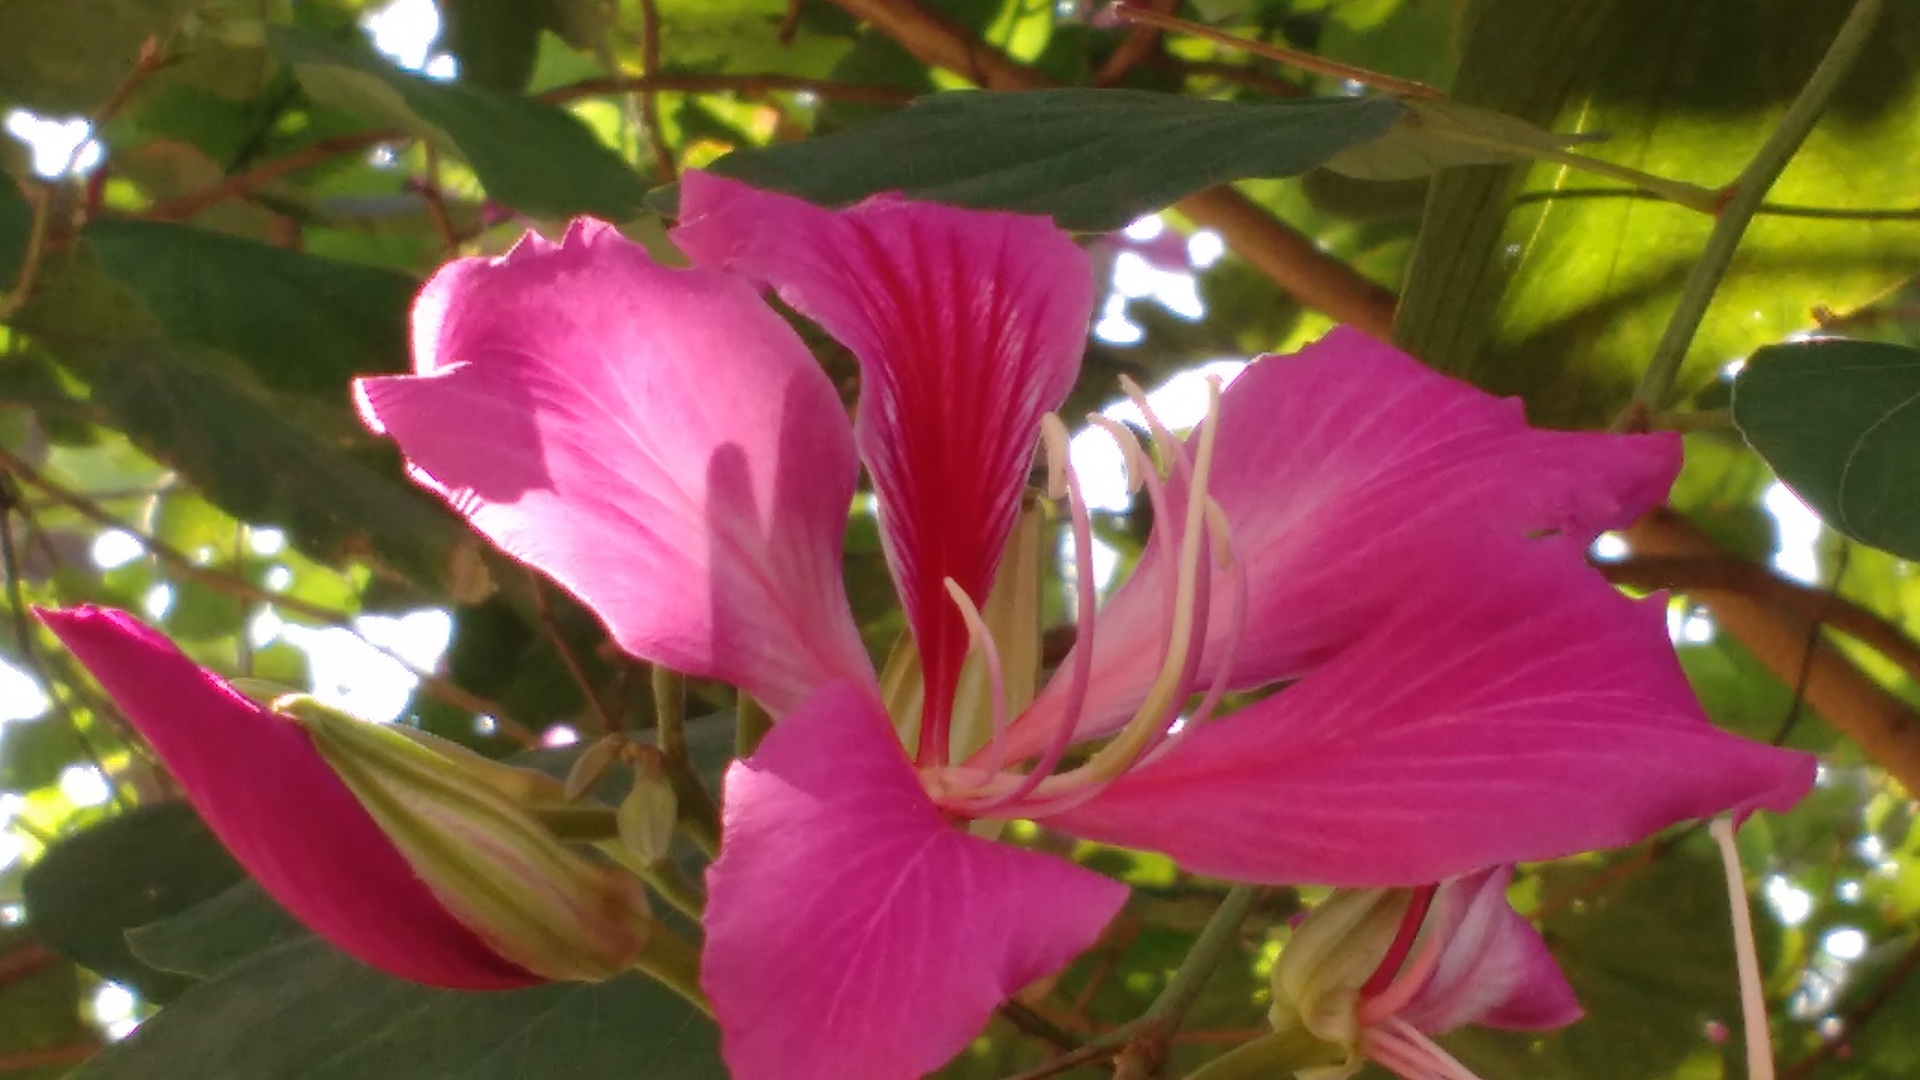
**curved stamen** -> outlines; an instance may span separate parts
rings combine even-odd
[[[1003,669],[997,645],[978,608],[960,585],[952,577],[943,578],[943,584],[959,612],[969,632],[971,648],[982,656],[988,675],[993,714],[992,738],[996,746],[1004,747],[1004,738],[1008,720]]]
[[[1123,393],[1140,412],[1153,440],[1154,448],[1166,456],[1167,476],[1184,481],[1190,480],[1194,465],[1186,453],[1185,441],[1180,439],[1161,421],[1143,389],[1130,376],[1120,375],[1119,382]],[[1207,415],[1212,416],[1216,409],[1211,398]],[[1217,376],[1209,376],[1208,382],[1215,385],[1219,382]],[[1216,389],[1210,389],[1210,395],[1217,397]]]
[[[1171,557],[1177,558],[1177,575],[1168,644],[1160,670],[1140,707],[1110,743],[1073,772],[1054,777],[1038,786],[1043,795],[1063,794],[1062,788],[1096,791],[1137,762],[1178,720],[1205,637],[1206,598],[1200,592],[1207,584],[1205,554],[1208,548],[1206,483],[1212,467],[1219,424],[1206,421],[1198,430],[1199,447],[1191,467],[1182,532]],[[1208,419],[1217,418],[1222,385],[1219,378],[1209,378]],[[1156,432],[1165,431],[1142,398],[1140,403]],[[1173,456],[1184,462],[1184,449],[1175,448]],[[1139,390],[1128,381],[1131,393]]]
[[[1121,423],[1099,414],[1089,414],[1087,419],[1090,424],[1099,428],[1112,438],[1122,452],[1124,477],[1129,495],[1140,493],[1146,479],[1153,471],[1151,460],[1132,429]]]
[[[1367,1056],[1409,1080],[1481,1080],[1477,1075],[1412,1025],[1397,1018],[1390,1018],[1377,1026],[1365,1029],[1362,1036],[1362,1047]]]
[[[1097,602],[1094,574],[1091,523],[1077,476],[1068,463],[1070,444],[1065,424],[1050,413],[1042,418],[1043,437],[1049,458],[1049,494],[1057,498],[1056,490],[1067,498],[1075,550],[1077,597],[1077,642],[1070,659],[1067,702],[1046,751],[1012,790],[969,808],[972,813],[983,814],[1005,807],[1027,796],[1054,771],[1072,744],[1088,693],[1093,657],[1092,643]],[[997,728],[991,772],[999,773],[1005,766],[1004,742]]]
[[[1216,501],[1207,497],[1210,535],[1214,542],[1214,555],[1219,568],[1228,571],[1232,583],[1230,611],[1227,622],[1227,633],[1222,641],[1213,678],[1201,701],[1177,732],[1169,731],[1143,754],[1142,760],[1159,752],[1162,745],[1202,726],[1210,719],[1231,683],[1237,652],[1243,637],[1250,600],[1248,579],[1237,552],[1225,514]],[[1196,659],[1202,654],[1196,650]]]
[[[1404,962],[1410,953],[1437,895],[1438,885],[1429,885],[1413,890],[1409,903],[1394,937],[1379,963],[1360,989],[1361,999],[1370,999],[1383,994],[1396,979]]]

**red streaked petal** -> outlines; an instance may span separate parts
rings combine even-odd
[[[1814,759],[1722,733],[1703,718],[1666,637],[1662,600],[1631,602],[1578,561],[1584,542],[1565,537],[1527,542],[1510,540],[1444,561],[1465,571],[1449,594],[1431,590],[1291,688],[1191,733],[1087,802],[1049,818],[1049,824],[1093,839],[1165,852],[1190,869],[1241,880],[1362,886],[1415,886],[1497,863],[1538,860],[1635,842],[1675,822],[1759,807],[1783,811],[1810,789]]]
[[[1512,876],[1512,866],[1493,867],[1442,884],[1429,917],[1429,932],[1442,950],[1429,980],[1396,1015],[1427,1034],[1438,1035],[1468,1024],[1516,1030],[1550,1030],[1575,1022],[1584,1014],[1572,990],[1536,928],[1507,901],[1506,890]]]
[[[212,830],[269,894],[322,937],[366,964],[416,982],[463,989],[499,989],[533,985],[542,980],[495,953],[441,905],[296,725],[261,708],[185,657],[165,638],[124,612],[85,607],[36,614],[95,677],[172,773]]]
[[[1231,523],[1249,590],[1247,615],[1229,686],[1240,689],[1298,676],[1353,641],[1414,591],[1457,588],[1461,569],[1435,560],[1433,552],[1502,538],[1564,533],[1588,542],[1604,529],[1622,527],[1664,497],[1680,464],[1680,440],[1671,434],[1636,436],[1544,431],[1527,427],[1519,401],[1498,399],[1429,370],[1413,358],[1343,327],[1295,355],[1259,358],[1227,388],[1222,398],[1216,465],[1208,487]],[[1154,674],[1138,657],[1160,653],[1168,625],[1165,544],[1156,534],[1133,574],[1099,616],[1094,647],[1094,694],[1081,718],[1080,737],[1098,735],[1129,716]],[[1013,749],[1032,754],[1061,718],[1065,686],[1050,686],[1014,730]],[[1198,684],[1209,685],[1224,645],[1231,579],[1217,573],[1210,608],[1216,614]]]
[[[737,1080],[918,1080],[962,1050],[1010,994],[1060,968],[1091,944],[1126,899],[1124,886],[1065,861],[970,836],[940,815],[919,784],[884,713],[868,694],[843,683],[818,692],[770,733],[752,759],[730,766],[725,787],[725,832],[721,858],[710,867],[703,983],[722,1025],[724,1057]]]
[[[863,371],[856,437],[877,491],[887,553],[925,663],[930,712],[946,710],[967,645],[967,633],[942,584],[949,577],[983,605],[1012,526],[1039,435],[1039,417],[1058,407],[1075,380],[1094,299],[1089,259],[1065,234],[1044,219],[881,198],[838,212],[696,171],[681,182],[682,223],[671,236],[699,264],[726,268],[768,283],[795,309],[818,323],[855,353]]]
[[[502,549],[549,574],[598,613],[622,647],[637,656],[746,688],[779,713],[828,680],[872,680],[871,669],[847,607],[840,570],[841,541],[858,468],[846,417],[835,390],[798,338],[744,280],[712,271],[664,268],[605,224],[580,221],[558,245],[530,235],[505,257],[454,261],[428,282],[414,309],[415,376],[361,379],[356,392],[368,425],[395,437],[415,474]]]

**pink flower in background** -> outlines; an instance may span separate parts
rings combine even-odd
[[[1302,1080],[1343,1080],[1358,1073],[1369,1058],[1408,1080],[1473,1080],[1474,1074],[1431,1039],[1469,1024],[1508,1030],[1543,1031],[1565,1026],[1581,1018],[1582,1009],[1537,931],[1505,898],[1513,868],[1503,865],[1419,890],[1339,890],[1313,910],[1292,934],[1274,968],[1271,1019],[1277,1034],[1264,1040],[1269,1046],[1298,1047],[1302,1036],[1337,1050],[1343,1058],[1328,1064],[1294,1070]],[[1261,1055],[1259,1042],[1235,1053]]]
[[[954,701],[970,654],[998,691],[1001,657],[978,612],[994,585],[1044,426],[1053,429],[1051,494],[1065,498],[1087,582],[1091,531],[1050,415],[1073,386],[1094,294],[1085,254],[1047,221],[881,198],[838,213],[697,172],[684,180],[678,243],[695,267],[663,268],[604,224],[577,222],[559,244],[530,235],[502,258],[458,260],[427,284],[415,309],[415,375],[362,379],[357,390],[366,421],[397,440],[413,474],[504,550],[545,571],[596,611],[634,656],[743,687],[781,718],[757,754],[727,774],[724,851],[712,868],[703,982],[721,1019],[727,1063],[741,1080],[907,1079],[931,1071],[965,1046],[1000,1001],[1090,945],[1124,899],[1123,887],[1071,863],[971,835],[959,822],[1027,817],[1103,842],[1164,851],[1188,869],[1254,882],[1415,885],[1498,865],[1631,842],[1673,822],[1730,809],[1785,808],[1811,784],[1811,759],[1721,734],[1702,718],[1668,645],[1660,605],[1626,600],[1583,563],[1586,544],[1662,500],[1679,462],[1678,440],[1532,431],[1518,411],[1351,331],[1248,368],[1186,441],[1156,431],[1164,477],[1127,441],[1159,523],[1133,575],[1104,608],[1080,596],[1077,646],[1033,704],[1013,717],[994,693],[991,738],[964,737]],[[843,593],[840,546],[862,461],[873,483],[886,553],[913,635],[923,679],[915,718],[891,717]],[[856,421],[797,335],[759,296],[762,285],[838,339],[861,363]],[[1224,692],[1293,683],[1230,716],[1210,715]]]

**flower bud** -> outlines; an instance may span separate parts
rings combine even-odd
[[[634,763],[634,782],[631,790],[616,809],[619,843],[645,867],[655,867],[669,857],[677,819],[678,801],[672,786],[662,774],[658,760],[642,758]]]
[[[276,700],[274,710],[301,724],[318,750],[440,901],[502,956],[540,976],[557,980],[601,980],[630,968],[645,942],[651,924],[641,884],[612,867],[592,861],[564,844],[530,812],[529,805],[559,794],[560,783],[462,752],[447,754],[394,728],[355,720],[305,696]]]

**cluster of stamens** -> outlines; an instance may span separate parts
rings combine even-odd
[[[1089,420],[1112,437],[1122,452],[1130,493],[1145,491],[1156,520],[1178,529],[1159,556],[1171,561],[1165,644],[1155,678],[1137,710],[1104,745],[1070,769],[1061,767],[1075,743],[1092,677],[1097,602],[1091,522],[1079,481],[1070,463],[1068,430],[1055,414],[1042,418],[1042,446],[1048,474],[1047,498],[1065,502],[1074,544],[1078,642],[1057,677],[1067,679],[1065,701],[1045,749],[1022,771],[1007,760],[1008,713],[1000,652],[976,604],[955,582],[947,581],[948,591],[970,631],[972,653],[980,658],[988,678],[992,703],[992,739],[984,754],[965,765],[941,765],[926,776],[943,808],[968,817],[1027,817],[1063,809],[1093,796],[1122,774],[1169,745],[1169,741],[1207,721],[1225,692],[1246,606],[1244,573],[1235,554],[1226,516],[1207,490],[1214,463],[1221,382],[1209,378],[1207,413],[1190,447],[1163,425],[1138,385],[1123,377],[1122,388],[1139,409],[1165,461],[1165,476],[1130,428],[1098,414]],[[1182,711],[1194,692],[1209,627],[1212,574],[1225,571],[1233,577],[1226,636],[1201,703],[1188,715]],[[1156,525],[1155,539],[1168,536],[1168,525]]]

